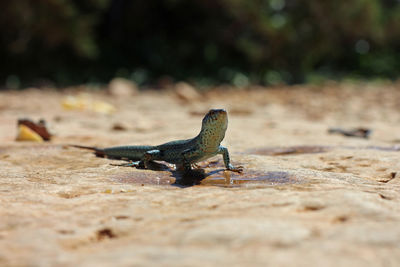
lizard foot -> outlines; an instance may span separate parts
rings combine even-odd
[[[144,168],[144,166],[142,162],[140,161],[132,161],[128,163],[118,164],[110,164],[114,166],[130,167],[140,168]]]
[[[193,163],[190,165],[196,169],[200,169],[201,167],[201,166],[195,163]]]
[[[243,171],[243,166],[234,167],[234,166],[230,164],[227,169],[227,170],[239,173],[242,173]]]

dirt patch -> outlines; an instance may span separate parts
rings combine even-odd
[[[259,155],[264,155],[277,156],[297,154],[319,153],[327,152],[333,148],[326,146],[294,146],[292,147],[274,147],[258,148],[251,150],[248,151],[248,153]]]

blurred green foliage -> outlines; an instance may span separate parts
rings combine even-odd
[[[318,77],[339,79],[347,77],[380,78],[396,79],[400,72],[400,1],[396,0],[177,0],[160,0],[156,1],[134,0],[18,0],[14,1],[1,1],[0,33],[0,77],[6,86],[15,88],[24,85],[52,82],[59,86],[81,83],[104,83],[116,76],[129,78],[141,84],[153,82],[163,76],[205,84],[224,82],[242,86],[252,83],[269,84],[311,82]]]

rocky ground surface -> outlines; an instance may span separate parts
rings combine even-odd
[[[152,90],[130,93],[123,90],[82,93],[82,88],[62,91],[29,89],[22,91],[2,91],[0,96],[0,266],[288,266],[400,266],[400,84],[327,84],[323,86],[216,90],[198,94],[180,84],[177,88],[163,91]],[[106,146],[126,144],[156,144],[176,139],[191,138],[199,132],[202,117],[209,108],[226,108],[229,115],[229,127],[223,144],[229,148],[233,163],[245,167],[242,174],[224,173],[222,159],[217,156],[201,164],[205,171],[203,179],[187,182],[167,164],[162,169],[146,170],[118,166],[122,161],[97,158],[87,151],[68,147],[67,144]],[[50,142],[16,142],[18,118],[44,119],[55,135]],[[327,133],[329,127],[363,127],[373,130],[369,139]],[[82,106],[78,108],[64,104],[70,97],[92,101],[104,101],[116,108],[111,112]]]

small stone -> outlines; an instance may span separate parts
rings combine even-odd
[[[313,211],[317,211],[321,210],[325,208],[325,205],[319,201],[315,201],[309,200],[308,201],[304,201],[302,204],[302,209],[301,207],[300,211],[307,211],[305,212]]]
[[[128,130],[128,126],[122,123],[115,123],[114,125],[113,123],[112,130],[117,131],[124,131]]]
[[[180,82],[175,85],[175,91],[176,95],[179,99],[184,101],[186,102],[190,102],[201,99],[201,96],[194,87],[189,84],[185,82]]]
[[[137,84],[130,80],[122,78],[115,78],[109,83],[108,90],[109,94],[113,96],[124,98],[122,97],[130,97],[137,94],[139,89],[138,88]]]

